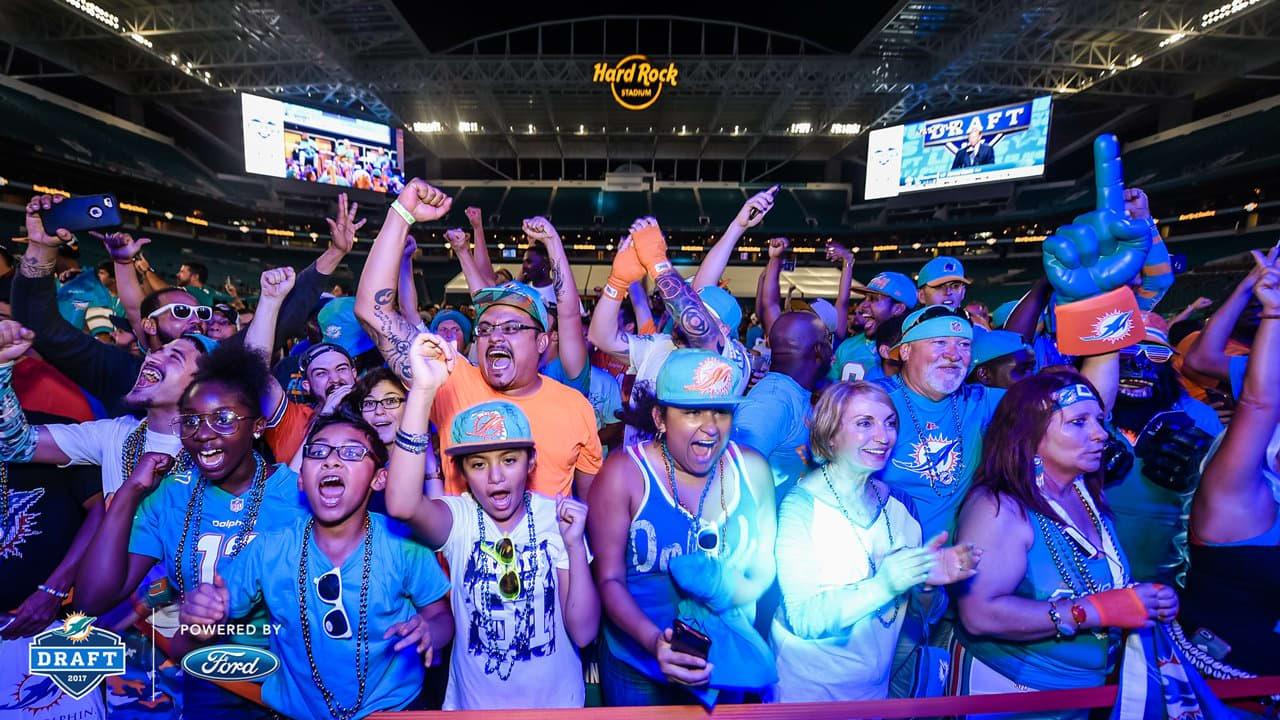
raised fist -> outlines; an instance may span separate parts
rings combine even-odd
[[[670,263],[667,257],[667,247],[665,239],[656,219],[652,217],[638,218],[631,226],[630,235],[636,255],[651,277],[655,278],[660,274],[671,267]]]
[[[446,231],[443,236],[456,255],[469,250],[469,235],[459,228],[454,228]]]
[[[561,240],[556,228],[546,218],[539,216],[525,219],[522,224],[522,229],[525,235],[532,240],[540,243],[544,245],[554,242],[560,242]]]
[[[826,248],[826,256],[827,260],[844,264],[853,262],[854,257],[852,251],[837,243],[831,241]]]
[[[768,241],[768,255],[770,259],[780,258],[789,247],[789,239],[782,237],[772,238]]]
[[[469,222],[474,226],[480,224],[482,221],[482,212],[480,208],[472,206],[465,208],[465,214]]]
[[[164,453],[149,452],[142,455],[133,471],[126,480],[127,484],[145,493],[149,493],[157,487],[162,478],[166,476],[174,465],[174,458]]]
[[[31,347],[35,336],[34,332],[24,327],[16,321],[10,320],[0,321],[0,363],[6,363],[14,361],[23,355]]]
[[[1152,227],[1148,219],[1126,217],[1125,196],[1118,140],[1111,134],[1103,134],[1094,141],[1094,149],[1097,210],[1077,216],[1073,223],[1061,227],[1043,243],[1045,273],[1063,303],[1068,303],[1096,296],[1129,284],[1141,272],[1151,246]]]
[[[413,216],[416,222],[430,222],[445,216],[449,211],[452,205],[453,199],[440,190],[430,185],[419,178],[413,178],[400,193],[397,200],[402,207]]]
[[[413,389],[437,389],[444,384],[454,367],[456,359],[453,344],[438,335],[428,332],[422,332],[415,337],[410,346],[408,354],[412,373]]]
[[[418,246],[415,238],[411,235],[406,237],[405,246],[402,257],[402,262],[405,262],[409,261],[417,250]]]
[[[285,266],[280,268],[271,269],[263,272],[260,278],[262,299],[283,299],[293,289],[296,279],[295,272],[292,267]]]
[[[121,232],[106,234],[95,232],[89,232],[91,236],[101,240],[113,262],[119,264],[127,264],[132,263],[143,247],[152,241],[148,238],[139,238],[135,240],[127,233]]]

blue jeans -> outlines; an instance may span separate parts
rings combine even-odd
[[[599,643],[599,658],[602,692],[606,706],[635,706],[690,705],[699,704],[697,698],[682,686],[668,682],[657,682],[621,660],[613,656],[609,649],[607,640],[602,637]],[[721,691],[717,703],[742,703],[743,697],[741,692]]]

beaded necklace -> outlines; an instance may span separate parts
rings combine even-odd
[[[896,378],[896,389],[902,390],[902,396],[918,438],[924,449],[925,457],[930,461],[925,473],[929,480],[930,489],[940,498],[950,498],[960,490],[961,483],[954,481],[963,475],[964,461],[963,429],[960,418],[958,392],[950,394],[952,412],[955,428],[958,458],[956,468],[950,473],[954,479],[950,484],[950,492],[944,495],[939,489],[939,485],[945,485],[929,453],[927,441],[917,417],[914,406],[910,399],[908,390],[899,374]]]
[[[497,649],[501,636],[498,622],[493,619],[490,598],[494,595],[491,585],[495,573],[483,572],[483,584],[481,598],[482,627],[486,638],[486,649],[485,674],[496,673],[503,682],[509,678],[518,658],[529,655],[532,643],[533,627],[533,602],[538,571],[538,546],[531,506],[531,494],[526,490],[523,497],[531,552],[530,570],[526,573],[517,568],[521,578],[521,591],[525,596],[524,608],[514,607],[513,636],[505,651]],[[483,548],[486,541],[484,514],[479,502],[475,500],[479,535],[479,547]],[[519,554],[517,549],[512,561],[518,563]]]
[[[364,523],[363,560],[358,627],[356,637],[356,659],[358,688],[357,697],[353,706],[345,707],[335,699],[334,695],[325,685],[318,670],[312,648],[307,607],[308,569],[309,546],[315,518],[310,518],[305,526],[300,557],[298,580],[299,619],[306,653],[315,685],[322,695],[332,717],[342,720],[348,720],[356,715],[363,704],[370,653],[368,646],[368,628],[367,623],[372,554],[372,529],[371,516],[366,512]]]
[[[825,481],[841,512],[853,529],[853,533],[865,554],[870,571],[869,579],[877,574],[877,565],[869,547],[863,540],[859,531],[860,527],[853,519],[841,498],[829,476],[827,465],[823,464],[821,470]],[[890,553],[894,545],[894,538],[886,506],[880,495],[874,479],[867,480],[876,498],[877,516],[883,515],[889,542]],[[885,628],[891,628],[898,619],[899,611],[902,605],[899,595],[891,601],[893,608],[890,618],[886,621],[881,613],[883,607],[876,609],[875,616],[878,622]],[[875,518],[868,529],[875,526]]]
[[[11,494],[11,490],[9,486],[8,462],[0,462],[0,539],[3,539],[8,533],[8,528],[9,522],[8,515],[10,506]]]
[[[186,579],[183,574],[182,561],[184,551],[194,517],[197,534],[203,517],[203,504],[208,485],[207,479],[201,474],[190,496],[183,522],[183,529],[174,558],[176,576],[180,596],[185,594]],[[244,547],[248,537],[253,531],[265,492],[266,464],[257,452],[252,451],[255,468],[247,517],[242,523],[234,543],[225,554],[229,557],[235,557]],[[197,560],[197,542],[191,544],[192,587],[199,586],[199,564]],[[190,456],[184,450],[179,460],[185,457],[189,460]]]
[[[132,473],[145,450],[145,434],[149,423],[148,419],[143,419],[135,429],[130,432],[123,443],[121,461],[123,469],[123,479],[127,479]]]
[[[717,553],[722,557],[728,557],[728,548],[726,540],[727,509],[724,485],[724,451],[717,460],[716,478],[708,479],[701,492],[696,515],[691,517],[689,530],[687,534],[685,548],[686,555],[691,553],[695,539],[700,530],[705,501],[713,479],[719,478],[720,502],[722,511],[720,531],[720,547]],[[678,509],[683,509],[680,504],[673,459],[670,453],[664,436],[662,442],[663,457],[673,501]]]

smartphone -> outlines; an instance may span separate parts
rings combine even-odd
[[[60,202],[52,205],[50,209],[39,213],[46,232],[53,234],[58,229],[65,229],[72,232],[120,227],[121,221],[115,197],[109,194],[65,198]]]
[[[672,626],[673,634],[671,644],[672,650],[707,660],[711,643],[711,639],[703,633],[693,628],[681,620],[675,619]]]

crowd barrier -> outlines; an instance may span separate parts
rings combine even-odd
[[[377,713],[368,716],[372,720],[489,720],[500,717],[504,720],[583,719],[610,718],[634,720],[692,720],[713,718],[752,720],[845,720],[853,718],[887,718],[938,717],[1009,712],[1030,712],[1109,707],[1115,704],[1118,686],[1110,685],[1095,688],[977,696],[879,700],[875,701],[738,705],[719,705],[709,712],[698,706],[594,707],[564,710],[440,711]],[[1215,694],[1224,701],[1280,695],[1280,675],[1257,678],[1207,681]]]

